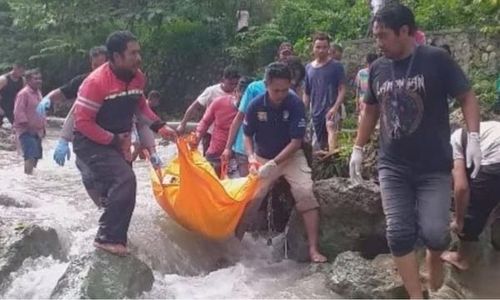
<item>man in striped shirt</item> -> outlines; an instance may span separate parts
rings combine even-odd
[[[79,90],[75,106],[74,117],[75,117],[74,152],[91,171],[102,184],[103,191],[107,196],[103,204],[104,211],[99,221],[99,229],[94,243],[96,247],[120,256],[127,255],[127,232],[135,205],[136,191],[136,178],[131,166],[131,132],[134,115],[150,126],[153,131],[158,133],[165,138],[175,137],[175,132],[166,126],[151,110],[147,104],[143,91],[145,84],[145,76],[139,69],[141,61],[140,46],[135,36],[127,31],[119,31],[113,33],[107,38],[106,45],[109,55],[109,62],[104,64],[92,72],[84,81]]]

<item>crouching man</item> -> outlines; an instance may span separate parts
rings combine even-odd
[[[279,177],[283,176],[291,186],[291,192],[296,202],[296,207],[303,217],[308,239],[310,258],[312,262],[325,262],[327,258],[318,251],[318,243],[319,205],[313,194],[311,172],[301,147],[306,128],[305,113],[305,108],[300,98],[289,92],[291,84],[291,73],[287,65],[280,63],[272,63],[267,67],[265,75],[266,93],[254,99],[248,108],[244,124],[245,148],[248,155],[250,172],[260,177],[260,185],[256,196],[246,209],[245,214],[237,231],[237,235],[241,237],[250,224],[254,220],[262,201],[272,185]]]

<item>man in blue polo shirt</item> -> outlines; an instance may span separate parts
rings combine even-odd
[[[291,187],[291,192],[296,202],[296,208],[302,214],[308,238],[310,258],[312,262],[325,262],[327,258],[318,251],[318,230],[319,216],[318,211],[319,205],[313,194],[311,172],[301,147],[306,128],[305,113],[305,108],[300,98],[289,91],[292,77],[291,72],[287,65],[282,63],[272,63],[266,69],[265,77],[266,93],[255,98],[249,105],[244,121],[245,147],[248,158],[250,172],[259,175],[260,183],[257,194],[252,202],[248,205],[241,223],[240,230],[244,231],[255,217],[263,199],[274,182],[282,176],[287,180]]]

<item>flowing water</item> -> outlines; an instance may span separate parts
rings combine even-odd
[[[288,260],[279,261],[273,258],[272,248],[268,246],[265,241],[247,236],[241,243],[234,239],[224,242],[213,242],[205,240],[181,228],[169,218],[154,200],[149,179],[148,163],[139,160],[134,166],[138,182],[137,202],[129,232],[130,247],[133,253],[150,266],[154,273],[155,281],[152,290],[144,294],[144,298],[331,298],[338,297],[327,288],[324,275],[310,272],[307,264],[301,264]],[[52,159],[53,148],[57,140],[57,130],[50,130],[43,143],[45,159],[41,160],[34,176],[23,175],[22,159],[14,152],[0,151],[0,193],[29,204],[28,208],[4,207],[0,210],[0,218],[14,219],[18,222],[34,223],[51,226],[56,229],[65,250],[70,258],[93,250],[92,242],[96,229],[97,220],[100,214],[86,193],[80,180],[80,176],[74,164],[74,157],[63,167],[57,166]],[[37,259],[26,259],[21,268],[11,274],[12,281],[8,288],[0,292],[0,298],[47,298],[69,263],[42,256]],[[165,160],[176,151],[170,145],[158,148]],[[228,263],[220,267],[221,257]]]

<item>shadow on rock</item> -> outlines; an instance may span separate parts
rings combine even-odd
[[[385,219],[383,214],[378,186],[371,182],[367,182],[361,185],[353,185],[347,178],[333,178],[331,179],[316,181],[314,188],[314,192],[320,205],[320,246],[321,250],[331,261],[340,253],[351,250],[360,251],[363,257],[372,258],[381,253],[388,253],[388,249],[385,234]],[[308,257],[307,239],[301,217],[295,211],[291,217],[287,234],[288,254],[289,258],[301,261],[306,261]]]

